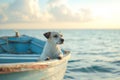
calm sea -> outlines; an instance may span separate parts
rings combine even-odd
[[[62,48],[63,48],[67,50],[70,50],[72,54],[71,58],[69,61],[66,73],[65,74],[64,80],[120,80],[120,30],[17,30],[21,33],[19,34],[24,34],[32,36],[45,40],[44,36],[42,34],[47,31],[55,31],[62,32],[64,36],[65,42],[63,46],[62,44]],[[12,35],[16,35],[15,34],[13,30],[0,30],[0,36]]]

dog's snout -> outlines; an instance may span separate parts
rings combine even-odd
[[[61,39],[61,42],[64,42],[64,39]]]

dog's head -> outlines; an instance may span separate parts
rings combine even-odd
[[[64,40],[62,37],[63,37],[63,35],[57,32],[47,32],[43,34],[45,35],[44,36],[49,40],[56,44],[63,44]]]

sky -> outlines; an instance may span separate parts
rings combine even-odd
[[[120,4],[119,6],[120,0],[0,0],[0,29],[120,29]]]

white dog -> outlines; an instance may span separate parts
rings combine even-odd
[[[63,55],[63,54],[59,46],[59,44],[63,44],[64,40],[62,37],[62,35],[57,32],[48,32],[43,35],[47,38],[47,41],[44,48],[42,53],[40,57],[41,62],[42,61],[52,59],[57,59],[55,58],[62,59]]]

